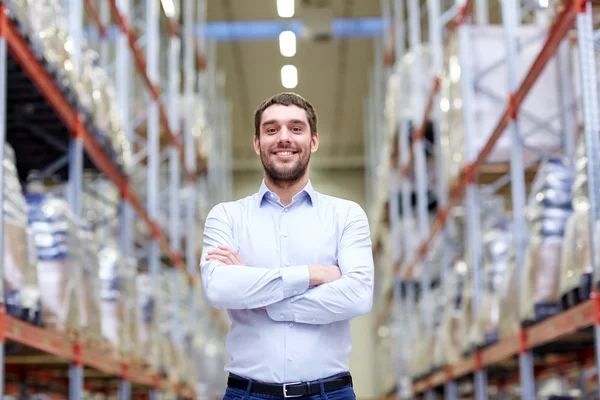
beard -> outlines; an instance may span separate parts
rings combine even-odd
[[[284,163],[278,163],[271,158],[273,156],[272,152],[276,149],[265,149],[261,148],[260,153],[260,158],[266,175],[272,183],[280,187],[288,187],[298,182],[305,174],[308,168],[310,157],[310,151],[291,147],[277,147],[276,150],[288,150],[297,152],[298,160],[296,161]]]

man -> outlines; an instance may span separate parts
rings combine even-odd
[[[281,93],[265,101],[255,112],[254,148],[264,167],[264,179],[258,193],[240,200],[216,205],[206,218],[201,266],[203,287],[207,299],[214,307],[227,309],[232,323],[226,342],[231,361],[225,368],[230,374],[224,400],[313,396],[338,400],[355,398],[348,366],[348,356],[351,348],[350,319],[371,312],[373,291],[373,270],[372,247],[367,217],[361,207],[355,203],[318,193],[312,187],[309,178],[310,155],[318,149],[317,117],[312,104],[294,93]]]

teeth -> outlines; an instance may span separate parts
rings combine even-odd
[[[284,156],[288,156],[292,154],[291,152],[279,152],[280,155]]]

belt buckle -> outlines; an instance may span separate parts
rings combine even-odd
[[[284,383],[283,386],[283,394],[284,398],[291,398],[300,397],[303,395],[288,395],[287,392],[288,389],[287,388],[288,386],[293,385],[301,384],[303,382],[294,382],[290,383]]]

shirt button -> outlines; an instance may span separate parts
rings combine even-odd
[[[316,321],[313,317],[312,322],[314,323]]]
[[[286,208],[284,210],[284,212],[288,213],[286,212],[290,211]]]
[[[287,233],[283,233],[283,236],[286,237],[289,235]]]
[[[266,304],[266,300],[262,300],[262,304]]]
[[[289,359],[289,361],[293,361],[293,357],[291,356],[287,359]]]
[[[284,319],[284,315],[282,313],[280,316],[281,319]]]
[[[289,324],[290,328],[291,328],[295,325],[292,323]]]
[[[289,264],[291,263],[287,262],[284,264],[288,267],[291,265]]]

